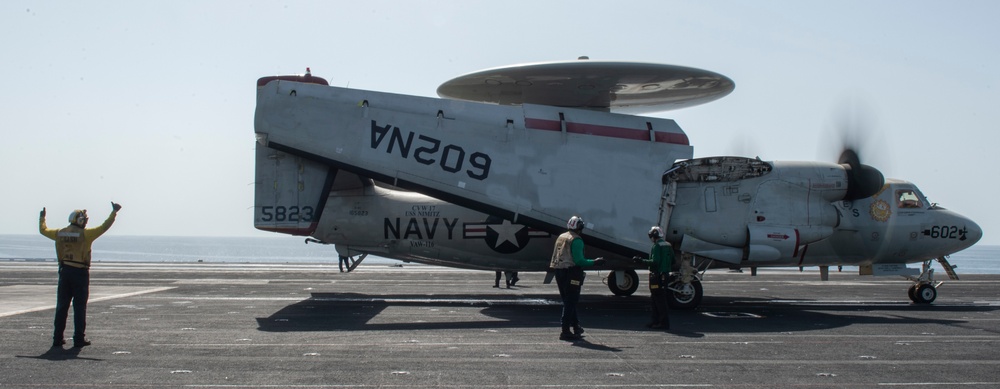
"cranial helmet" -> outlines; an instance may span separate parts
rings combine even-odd
[[[660,227],[658,226],[652,226],[648,233],[649,238],[654,240],[663,237],[662,231]]]
[[[580,217],[576,216],[572,216],[567,223],[567,229],[572,230],[582,230],[584,227],[584,220]]]
[[[87,224],[88,218],[85,210],[74,210],[69,216],[69,223],[81,226],[85,226]]]

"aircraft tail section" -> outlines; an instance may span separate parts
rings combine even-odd
[[[307,236],[314,232],[332,186],[336,171],[321,163],[275,150],[258,143],[256,147],[254,226],[260,230]]]

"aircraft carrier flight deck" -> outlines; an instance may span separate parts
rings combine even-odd
[[[911,283],[899,277],[873,278],[831,271],[829,281],[820,281],[819,271],[762,270],[756,275],[711,270],[704,279],[705,299],[696,311],[671,311],[671,331],[647,329],[649,302],[645,282],[633,297],[614,297],[601,282],[607,273],[589,272],[579,309],[585,340],[572,342],[558,340],[561,307],[555,284],[543,285],[543,273],[522,273],[515,288],[493,288],[493,272],[460,270],[409,264],[400,267],[364,264],[351,273],[340,273],[333,264],[170,264],[96,263],[92,270],[87,334],[93,346],[50,350],[57,274],[54,262],[0,262],[0,387],[30,388],[129,387],[208,387],[385,388],[652,387],[767,387],[860,388],[890,386],[923,387],[1000,387],[1000,275],[964,275],[941,286],[933,305],[912,304],[905,293]],[[66,335],[72,336],[72,309]]]

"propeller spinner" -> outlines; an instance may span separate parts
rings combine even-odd
[[[848,189],[844,199],[847,200],[855,200],[872,196],[879,192],[884,185],[885,181],[883,174],[877,169],[868,165],[863,165],[856,151],[850,148],[846,148],[842,153],[839,159],[838,163],[844,166],[848,180]]]

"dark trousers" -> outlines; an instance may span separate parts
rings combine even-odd
[[[580,297],[583,281],[585,274],[582,269],[578,268],[560,269],[555,269],[555,276],[563,306],[561,321],[562,328],[565,332],[571,327],[579,326],[579,322],[577,312],[577,307]]]
[[[668,311],[669,307],[668,302],[668,296],[669,290],[667,289],[669,277],[669,273],[650,273],[650,288],[652,307],[652,323],[665,326],[669,326],[669,322]],[[654,284],[657,287],[653,288]]]
[[[503,274],[505,278],[505,283],[508,288],[512,286],[517,280],[517,272],[509,271],[501,271],[497,270],[495,274],[495,283],[494,287],[499,287],[499,283]]]
[[[74,307],[74,340],[79,342],[85,340],[86,320],[86,312],[89,293],[89,270],[67,266],[59,266],[59,280],[57,290],[57,300],[54,324],[54,341],[63,341],[70,303]]]

